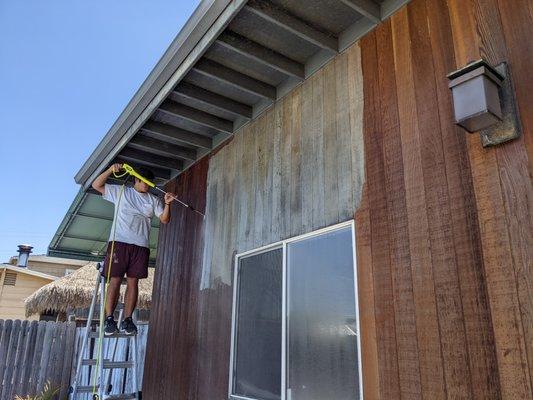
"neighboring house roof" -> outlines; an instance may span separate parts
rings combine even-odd
[[[51,310],[55,312],[65,312],[69,309],[84,309],[90,306],[96,283],[97,273],[95,262],[90,262],[85,266],[40,288],[25,300],[26,315],[29,316]],[[138,309],[149,309],[151,305],[153,281],[154,279],[154,268],[149,268],[148,278],[139,280],[139,286]],[[120,301],[124,301],[125,286],[121,286],[121,292]]]
[[[44,255],[30,255],[28,262],[42,262],[74,266],[83,266],[87,264],[87,260],[69,259],[48,256],[43,254]],[[10,263],[16,262],[18,260],[18,256],[14,256],[10,258]]]
[[[51,275],[33,270],[27,268],[14,266],[14,265],[3,263],[5,264],[0,264],[0,269],[10,270],[11,271],[24,274],[33,276],[45,279],[48,279],[52,281],[59,279],[55,276]]]

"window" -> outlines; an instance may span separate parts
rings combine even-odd
[[[273,400],[362,399],[362,388],[359,351],[360,345],[356,288],[354,237],[353,221],[291,239],[256,250],[237,255],[235,266],[232,338],[229,394],[231,399]]]

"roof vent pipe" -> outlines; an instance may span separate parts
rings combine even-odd
[[[22,245],[18,245],[18,254],[19,252],[18,262],[17,266],[22,267],[27,267],[27,265],[30,253],[32,253],[33,246],[23,244]]]

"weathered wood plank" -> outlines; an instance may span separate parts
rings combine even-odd
[[[456,68],[450,24],[446,3],[440,0],[429,0],[427,4],[428,16],[428,25],[430,32],[433,57],[436,79],[436,87],[448,186],[450,215],[460,288],[461,300],[467,345],[465,351],[470,368],[470,373],[473,391],[471,391],[473,398],[481,399],[498,397],[499,389],[499,382],[496,370],[496,359],[488,303],[482,270],[481,246],[474,203],[474,196],[466,145],[466,138],[463,131],[455,126],[449,116],[453,115],[451,98],[445,71],[451,71]]]
[[[373,276],[373,268],[371,244],[370,213],[366,191],[363,189],[362,199],[359,207],[355,215],[356,235],[357,272],[358,280],[358,297],[361,343],[360,355],[362,360],[363,391],[365,398],[376,399],[380,399],[380,390],[378,356],[376,325],[376,318],[374,305],[375,299]]]
[[[281,237],[282,217],[281,201],[282,191],[286,190],[282,186],[282,154],[283,150],[282,145],[282,133],[283,111],[284,109],[282,105],[285,101],[275,103],[274,107],[273,124],[274,124],[272,133],[273,137],[272,164],[273,162],[272,181],[272,220],[271,237],[270,241],[273,242],[277,240]],[[240,179],[239,178],[240,187],[243,187]]]
[[[254,210],[255,199],[254,174],[255,136],[249,125],[242,132],[243,137],[242,162],[241,166],[242,176],[242,187],[240,199],[241,204],[240,213],[240,231],[241,245],[238,251],[243,251],[250,250],[253,242],[253,232]]]
[[[350,119],[350,130],[351,132],[350,143],[352,166],[352,186],[354,207],[357,208],[361,200],[363,184],[365,179],[364,170],[364,151],[363,128],[364,97],[363,88],[363,77],[361,69],[361,52],[359,42],[348,49],[348,69],[347,74],[349,115]]]
[[[255,188],[254,192],[255,198],[254,212],[253,247],[259,247],[262,242],[263,220],[263,215],[265,199],[266,181],[266,174],[265,133],[266,118],[264,114],[256,120],[253,128],[254,130],[255,141],[254,158],[254,170]]]
[[[20,377],[17,388],[15,393],[21,396],[24,396],[28,394],[28,386],[30,379],[31,374],[33,373],[32,369],[32,362],[33,354],[35,350],[35,344],[37,332],[38,325],[38,321],[31,321],[28,328],[28,332],[26,336],[25,347],[23,358],[21,361],[22,367]]]
[[[301,118],[302,90],[300,85],[293,92],[291,108],[291,145],[290,149],[291,153],[290,197],[291,229],[290,231],[292,236],[301,232],[302,220],[302,198],[301,175],[301,139],[302,133]]]
[[[467,356],[467,348],[459,282],[454,246],[446,174],[446,168],[442,145],[442,136],[439,119],[434,117],[439,113],[435,84],[436,78],[433,63],[426,55],[432,53],[430,34],[427,25],[426,3],[416,2],[408,7],[408,21],[404,22],[404,26],[408,26],[410,31],[414,84],[420,139],[423,144],[421,149],[429,232],[436,301],[439,325],[443,367],[447,396],[471,398],[472,386]]]
[[[497,4],[509,62],[512,66],[513,79],[521,84],[515,84],[516,97],[518,102],[518,107],[524,133],[520,142],[523,140],[523,145],[528,156],[530,174],[533,174],[533,137],[530,133],[533,129],[533,81],[528,77],[532,68],[532,61],[531,56],[524,56],[532,54],[532,48],[531,41],[523,38],[531,38],[533,35],[533,25],[530,23],[533,18],[533,8],[528,0],[516,0],[512,2],[498,0]],[[532,327],[532,323],[528,324],[523,324]],[[530,363],[533,357],[529,357]]]
[[[22,394],[22,390],[20,389],[21,377],[24,372],[26,355],[29,345],[28,339],[30,327],[30,321],[26,320],[22,321],[21,328],[17,344],[17,349],[14,364],[11,368],[14,369],[11,389],[9,393],[9,398]]]
[[[312,197],[313,201],[312,208],[312,229],[318,229],[325,226],[325,209],[326,207],[324,186],[325,188],[324,175],[325,168],[324,163],[324,114],[323,107],[324,85],[324,76],[321,70],[313,75],[307,84],[312,85],[312,113],[311,117],[312,137],[312,146],[311,151],[313,152],[312,181]]]
[[[376,38],[375,32],[371,32],[361,40],[361,52],[365,99],[364,110],[364,134],[366,158],[365,163],[369,203],[372,261],[375,268],[373,274],[375,301],[376,326],[379,370],[380,396],[384,399],[400,398],[399,371],[396,344],[394,301],[391,279],[389,252],[389,230],[386,213],[387,209],[384,181],[380,113],[379,84]]]
[[[68,394],[70,382],[70,374],[72,370],[76,368],[76,364],[72,362],[75,351],[76,326],[76,322],[67,322],[66,325],[66,331],[63,343],[64,348],[63,357],[63,366],[59,382],[61,386],[61,389],[59,393],[59,397],[62,398],[66,397]]]
[[[24,333],[21,330],[21,321],[16,319],[13,323],[10,337],[6,355],[6,366],[3,372],[3,381],[0,387],[0,399],[8,399],[13,396],[11,396],[11,391],[14,368],[17,351],[18,343],[20,339],[19,336]]]
[[[44,335],[45,337],[47,323],[44,321],[39,321],[37,329],[35,344],[35,349],[34,354],[32,360],[32,373],[30,377],[30,381],[28,387],[28,393],[32,394],[37,392],[38,376],[34,371],[39,371],[42,353],[45,345],[44,340]]]
[[[337,137],[336,84],[335,67],[336,59],[335,59],[325,66],[322,72],[324,81],[323,111],[324,125],[323,138],[324,170],[324,188],[325,218],[326,226],[338,222],[339,218],[339,190],[337,172]]]
[[[493,0],[491,1],[477,2],[476,17],[484,45],[480,50],[488,49],[483,53],[491,63],[498,64],[505,61],[510,65],[519,114],[522,125],[523,134],[518,139],[503,146],[499,146],[495,148],[499,169],[500,179],[511,250],[514,263],[516,286],[529,371],[529,388],[533,390],[533,297],[530,292],[533,285],[533,275],[531,271],[533,255],[533,233],[531,227],[533,218],[531,214],[531,200],[533,196],[533,184],[531,178],[533,171],[533,141],[531,133],[533,129],[533,83],[530,77],[530,72],[533,67],[532,48],[529,38],[533,35],[533,28],[530,22],[533,17],[533,8],[525,2],[512,3]]]
[[[397,75],[402,75],[401,70],[396,74],[391,23],[388,19],[376,31],[380,100],[381,131],[383,136],[382,149],[389,228],[391,273],[395,315],[395,324],[401,396],[405,398],[422,399],[421,375],[418,351],[417,330],[412,278],[410,246],[410,241],[407,223],[408,216],[405,198],[406,194],[404,174],[410,171],[404,171],[401,137],[398,133],[400,126],[400,115],[403,109],[399,108],[399,98],[401,89],[396,90],[397,82]]]
[[[55,332],[55,323],[51,321],[46,322],[46,327],[43,342],[42,354],[41,355],[37,377],[37,381],[36,390],[38,391],[42,390],[46,382],[47,374],[47,370],[52,352],[52,343],[54,338]]]
[[[520,151],[512,155],[512,150],[517,144],[503,145],[499,151],[481,148],[478,138],[468,136],[467,143],[472,173],[481,238],[483,245],[483,257],[485,274],[493,324],[500,379],[502,398],[531,398],[532,388],[530,367],[528,365],[527,353],[518,292],[515,266],[504,200],[502,191],[500,171],[518,181],[524,167],[519,160],[517,172],[508,170],[506,165],[498,165],[498,152],[509,152],[508,159],[523,159]],[[449,4],[457,65],[461,66],[485,53],[492,62],[504,52],[497,45],[502,42],[497,33],[501,28],[497,22],[489,26],[480,17],[482,2],[467,3],[452,1]],[[531,216],[521,215],[518,219],[530,221]],[[463,40],[477,45],[461,46]],[[520,194],[520,202],[525,201],[524,194]],[[513,190],[512,186],[505,189]]]
[[[412,75],[407,75],[409,80],[398,89],[398,95],[405,95],[399,99],[405,109],[401,115],[400,135],[403,156],[406,204],[408,215],[408,228],[410,243],[410,251],[418,344],[422,394],[429,396],[433,394],[438,398],[442,398],[445,394],[444,379],[440,354],[440,345],[431,260],[431,254],[429,250],[428,227],[428,220],[424,195],[423,174],[421,156],[421,141],[418,125],[414,89],[412,85]],[[405,74],[412,73],[411,57],[407,56],[404,61]],[[403,72],[398,71],[398,77],[402,78]],[[406,36],[404,43],[409,43]],[[400,56],[401,50],[397,50]]]
[[[314,136],[313,125],[313,118],[314,114],[313,103],[313,81],[318,78],[314,76],[308,81],[302,84],[302,94],[301,115],[294,117],[301,118],[301,178],[299,184],[301,186],[302,210],[302,230],[307,232],[312,230],[313,214],[313,209],[315,205],[313,177],[316,173],[315,156],[313,149]]]
[[[283,101],[282,123],[281,134],[281,147],[282,151],[281,158],[281,201],[280,205],[281,211],[281,238],[286,238],[290,236],[291,228],[291,219],[292,215],[291,210],[291,146],[291,135],[291,123],[293,116],[292,105],[295,95],[292,91]]]
[[[272,210],[273,192],[272,188],[273,184],[273,164],[274,156],[273,152],[274,144],[274,135],[275,111],[273,107],[270,107],[265,114],[265,133],[264,144],[265,166],[264,178],[265,180],[264,192],[263,215],[262,243],[270,243],[274,241],[272,237]],[[239,205],[233,204],[234,208]]]
[[[11,332],[13,328],[13,322],[14,321],[10,320],[3,321],[2,332],[0,343],[0,377],[3,377],[7,366],[7,358],[9,350],[9,345],[11,337]],[[0,383],[0,394],[1,392],[1,387],[3,387],[3,379]]]
[[[353,182],[352,175],[353,171],[352,164],[351,134],[350,127],[349,98],[349,88],[347,84],[348,74],[348,54],[345,52],[338,56],[335,62],[336,108],[336,126],[337,138],[336,142],[337,148],[337,167],[338,201],[339,212],[338,221],[341,222],[353,218],[355,210],[354,205],[352,182]]]

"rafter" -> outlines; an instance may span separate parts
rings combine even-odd
[[[226,31],[217,38],[217,44],[223,47],[248,58],[278,71],[288,76],[292,76],[300,80],[305,79],[305,66],[287,57],[259,44],[247,39],[244,37],[230,31]]]
[[[183,161],[167,157],[155,155],[134,149],[130,148],[125,148],[120,152],[120,157],[137,163],[155,167],[170,169],[181,171],[183,170]]]
[[[194,123],[218,130],[222,132],[229,133],[233,133],[233,122],[213,115],[208,113],[182,104],[169,100],[167,100],[160,105],[159,110],[175,115]]]
[[[252,107],[229,98],[202,88],[187,82],[181,82],[174,90],[173,94],[182,97],[194,100],[232,114],[237,116],[241,116],[250,119],[252,118]]]
[[[326,34],[312,27],[303,21],[285,12],[267,1],[250,0],[245,6],[246,10],[264,19],[310,43],[319,47],[336,53],[338,50],[338,42],[337,38]]]
[[[196,150],[191,149],[169,143],[151,138],[136,135],[128,144],[129,147],[147,152],[153,154],[159,155],[172,158],[177,158],[185,160],[196,160],[197,154]]]
[[[212,139],[208,137],[166,124],[151,120],[146,122],[142,128],[143,133],[148,136],[160,140],[170,142],[176,144],[186,144],[210,150],[212,147]]]
[[[342,3],[351,8],[360,14],[369,19],[373,22],[377,24],[381,21],[381,12],[380,5],[371,0],[340,0]]]
[[[201,74],[218,80],[245,92],[264,98],[272,100],[276,100],[276,89],[275,87],[234,70],[224,66],[214,61],[203,58],[192,68],[197,72]]]

